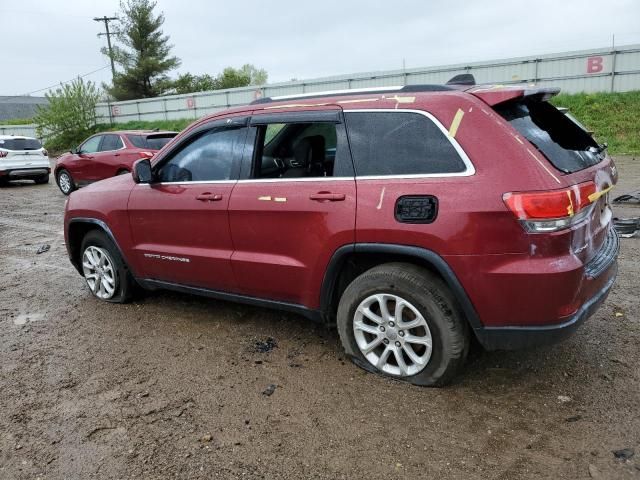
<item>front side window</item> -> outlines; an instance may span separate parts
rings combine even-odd
[[[122,141],[118,135],[112,134],[107,134],[109,135],[104,135],[103,140],[100,146],[100,152],[108,151],[112,151],[120,149],[123,147]]]
[[[407,112],[350,112],[346,113],[347,129],[357,176],[410,175],[458,173],[466,170],[465,164],[449,139],[431,119],[419,113]]]
[[[258,127],[258,139],[256,161],[254,167],[253,178],[271,179],[276,178],[335,177],[352,175],[352,169],[343,125],[330,122],[310,122],[306,123],[273,123]]]
[[[241,128],[226,128],[222,127],[209,130],[198,135],[171,155],[168,161],[161,166],[157,173],[158,180],[162,182],[218,181],[231,179],[232,170],[234,161],[234,148],[241,139],[241,133],[247,129]]]
[[[80,153],[95,153],[98,151],[102,137],[100,135],[91,138],[84,142],[79,149]]]

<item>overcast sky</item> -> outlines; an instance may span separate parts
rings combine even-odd
[[[158,0],[157,10],[165,13],[164,33],[170,36],[174,54],[182,60],[182,66],[173,75],[186,72],[216,74],[225,67],[251,63],[268,71],[270,82],[401,68],[404,60],[408,68],[540,54],[610,45],[614,34],[618,45],[640,42],[640,0],[539,0],[535,1],[501,0],[464,1],[446,0],[326,0],[307,2],[302,0],[238,1],[203,0]],[[97,36],[104,26],[91,20],[94,16],[112,15],[118,11],[119,0],[0,0],[0,20],[3,42],[0,81],[0,95],[16,95],[35,91],[106,66],[109,61],[99,52],[107,40]],[[99,83],[110,80],[110,69],[106,68],[86,77]]]

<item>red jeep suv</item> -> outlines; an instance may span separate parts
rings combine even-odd
[[[77,148],[57,158],[54,174],[57,183],[63,194],[68,195],[78,187],[100,180],[122,174],[131,172],[133,163],[140,158],[150,158],[175,136],[178,132],[142,131],[115,131],[91,136]]]
[[[472,336],[487,349],[514,349],[558,341],[572,332],[602,304],[616,279],[618,243],[607,193],[617,180],[615,167],[604,147],[547,101],[558,89],[449,85],[372,89],[261,99],[250,105],[217,113],[195,122],[151,159],[138,160],[131,175],[112,178],[70,195],[66,208],[64,231],[69,257],[95,297],[111,302],[129,301],[136,284],[148,289],[169,289],[294,312],[336,326],[346,353],[362,368],[421,385],[445,385],[462,368]]]

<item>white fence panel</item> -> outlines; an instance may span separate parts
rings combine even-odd
[[[560,87],[564,93],[640,90],[640,45],[630,45],[613,50],[608,48],[463,64],[381,72],[371,72],[268,85],[163,97],[97,105],[96,112],[99,123],[119,123],[134,120],[166,120],[195,118],[231,107],[248,104],[260,95],[264,97],[310,93],[322,91],[415,84],[443,84],[455,75],[469,73],[474,75],[478,83],[514,84],[521,83],[534,83],[539,85]]]

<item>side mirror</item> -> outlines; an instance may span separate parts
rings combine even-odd
[[[151,183],[153,179],[153,175],[150,160],[146,158],[144,158],[136,161],[133,165],[133,169],[132,174],[133,180],[137,183],[141,183],[146,184]]]

